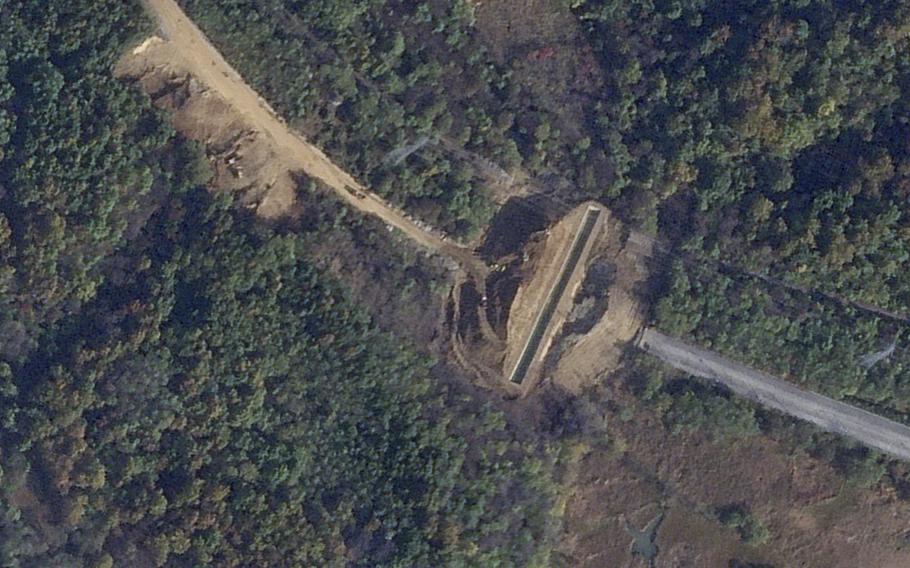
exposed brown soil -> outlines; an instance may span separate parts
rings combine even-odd
[[[606,309],[589,331],[582,334],[564,333],[558,340],[559,356],[551,371],[551,380],[572,392],[577,392],[601,379],[619,366],[622,354],[642,327],[647,312],[641,298],[648,279],[647,256],[629,245],[624,238],[622,225],[614,218],[595,254],[615,268],[615,273],[609,286],[605,293],[607,297]]]
[[[453,346],[457,359],[484,384],[514,396],[533,393],[541,381],[554,384],[575,394],[620,366],[620,356],[641,327],[646,312],[638,297],[646,282],[648,273],[641,247],[628,242],[622,224],[600,205],[602,217],[567,287],[526,379],[520,386],[509,384],[508,377],[522,350],[539,312],[557,277],[589,203],[583,203],[560,219],[550,220],[544,216],[526,214],[526,205],[512,201],[501,210],[479,251],[492,268],[484,289],[479,291],[472,280],[457,285],[453,310]],[[611,277],[602,290],[593,290],[599,297],[585,314],[586,326],[574,325],[581,303],[592,304],[592,298],[581,298],[579,291],[588,274],[592,259],[596,259],[601,271],[608,265]]]
[[[548,229],[540,251],[522,283],[518,288],[511,306],[507,328],[507,339],[503,363],[503,375],[509,375],[520,357],[540,311],[557,279],[587,210],[592,206],[602,209],[602,214],[567,285],[553,317],[545,333],[538,352],[522,384],[526,391],[534,386],[539,379],[543,360],[554,338],[562,327],[571,310],[575,294],[584,276],[590,251],[598,248],[604,231],[611,221],[608,212],[598,204],[584,203]]]
[[[199,29],[182,11],[174,0],[143,0],[145,4],[157,19],[163,39],[152,38],[126,55],[120,65],[122,74],[140,76],[143,71],[130,73],[129,69],[150,70],[165,77],[189,75],[203,86],[209,97],[220,97],[242,123],[251,127],[255,138],[280,157],[278,163],[287,166],[290,171],[301,171],[332,189],[340,199],[361,212],[375,216],[406,234],[410,239],[426,248],[452,260],[465,272],[479,282],[485,279],[486,267],[467,249],[447,239],[443,235],[419,225],[402,212],[392,207],[331,161],[320,149],[292,130],[225,60]],[[290,214],[293,203],[292,193],[282,189],[283,185],[276,185],[270,190],[263,190],[263,201],[257,208],[261,215],[277,216]],[[198,140],[192,131],[186,131],[185,136]]]
[[[625,521],[642,528],[659,510],[667,513],[657,535],[658,566],[729,567],[733,561],[774,563],[779,566],[910,566],[910,546],[906,537],[907,503],[886,490],[849,490],[830,466],[760,436],[744,440],[712,440],[704,434],[674,435],[646,411],[638,409],[626,416],[621,411],[636,404],[620,386],[609,384],[623,349],[640,327],[644,310],[637,297],[648,276],[639,241],[624,240],[622,227],[612,217],[588,255],[616,267],[605,300],[590,327],[573,333],[572,304],[562,308],[560,329],[543,385],[529,392],[509,386],[502,373],[559,268],[558,251],[569,245],[577,225],[570,216],[551,225],[549,235],[532,227],[516,231],[507,222],[482,252],[485,259],[502,266],[487,279],[487,269],[468,250],[414,224],[409,218],[384,204],[283,124],[179,12],[172,0],[147,0],[163,22],[167,40],[152,38],[123,59],[117,71],[122,76],[135,78],[160,108],[170,111],[177,130],[205,144],[216,170],[215,188],[238,192],[242,203],[267,220],[298,216],[303,205],[297,198],[292,172],[303,171],[328,185],[342,201],[399,229],[409,238],[460,263],[447,319],[452,329],[450,347],[456,360],[498,394],[527,395],[513,404],[513,414],[529,410],[523,424],[540,427],[547,392],[566,393],[566,401],[601,388],[608,396],[601,404],[610,424],[603,435],[610,444],[595,444],[577,466],[566,491],[565,527],[559,550],[570,566],[645,566],[643,559],[632,555]],[[563,132],[573,137],[583,131],[578,101],[600,81],[590,69],[576,23],[563,2],[540,0],[498,0],[478,6],[478,31],[492,43],[495,56],[508,63],[531,92],[564,119]],[[735,502],[743,503],[768,525],[774,538],[766,546],[750,547],[712,517],[714,508]],[[377,275],[367,262],[354,277],[366,289]],[[416,333],[418,338],[432,337],[436,328],[430,324]],[[575,291],[584,279],[582,269],[567,289]],[[407,325],[392,317],[391,327]]]
[[[563,230],[564,224],[555,225],[541,250],[543,256],[533,263],[516,263],[517,258],[503,259],[509,277],[516,268],[521,272],[520,280],[501,278],[492,305],[488,303],[487,268],[472,252],[417,224],[379,199],[329,160],[320,150],[289,129],[264,100],[249,88],[172,0],[147,0],[147,4],[158,18],[163,37],[154,36],[123,57],[116,74],[135,81],[153,98],[155,105],[168,111],[176,128],[187,137],[204,143],[217,174],[212,187],[239,193],[241,202],[261,217],[271,220],[299,216],[301,207],[296,197],[295,172],[302,171],[333,189],[342,201],[403,231],[410,239],[455,261],[464,273],[455,280],[470,286],[456,296],[454,315],[458,340],[452,342],[461,362],[472,361],[471,367],[490,377],[502,374],[503,364],[513,364],[520,343],[536,312],[559,268],[561,248],[570,244],[576,227]],[[544,352],[571,309],[570,293],[544,343]],[[579,268],[569,288],[576,289],[584,271]],[[486,242],[505,242],[511,239],[507,230],[500,236]],[[575,223],[571,214],[562,223]],[[508,299],[516,289],[514,303]]]
[[[238,193],[241,203],[265,219],[272,220],[296,214],[296,184],[291,175],[293,166],[256,126],[236,108],[193,76],[176,53],[174,45],[153,36],[122,59],[115,71],[119,77],[137,82],[139,87],[149,95],[156,107],[167,111],[174,127],[186,137],[204,144],[215,174],[211,187]]]
[[[122,57],[115,71],[118,77],[133,82],[150,96],[156,107],[166,111],[173,126],[184,136],[203,144],[214,173],[209,189],[235,193],[241,205],[269,223],[299,228],[327,207],[335,212],[347,202],[336,197],[337,193],[324,184],[313,193],[300,190],[300,171],[309,171],[274,140],[272,136],[239,107],[198,79],[189,69],[174,43],[154,35]],[[428,349],[439,340],[445,298],[450,286],[452,264],[444,267],[443,256],[427,259],[419,253],[423,248],[410,246],[410,234],[402,232],[389,233],[378,216],[369,215],[359,222],[335,229],[332,238],[311,242],[310,256],[344,281],[362,303],[370,307],[377,324],[386,329],[395,329]]]

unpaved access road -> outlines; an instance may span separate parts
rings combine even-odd
[[[713,380],[725,385],[737,394],[792,416],[811,422],[825,430],[847,436],[899,459],[910,461],[910,428],[885,418],[816,393],[804,390],[780,379],[736,363],[717,354],[694,346],[651,329],[644,329],[637,342],[640,348],[676,368],[696,376]]]
[[[157,19],[162,37],[174,47],[174,51],[182,58],[187,69],[195,78],[222,97],[228,104],[236,108],[245,119],[273,142],[292,167],[298,168],[311,177],[318,179],[334,190],[343,201],[362,212],[374,215],[400,230],[411,239],[428,249],[455,261],[461,269],[472,276],[481,286],[488,269],[470,250],[422,228],[360,184],[350,175],[331,161],[321,150],[290,129],[267,104],[228,63],[174,0],[143,0],[143,4]]]

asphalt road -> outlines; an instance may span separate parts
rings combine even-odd
[[[725,385],[737,394],[787,414],[810,422],[825,430],[847,436],[899,459],[910,461],[910,428],[885,418],[819,394],[801,389],[785,381],[734,362],[713,352],[702,349],[649,328],[640,334],[637,344],[640,348],[678,369],[693,375],[713,380]]]

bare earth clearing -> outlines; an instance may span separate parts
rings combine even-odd
[[[229,157],[226,164],[235,168],[253,162],[259,179],[250,204],[267,219],[290,213],[294,203],[294,185],[289,172],[300,170],[328,185],[347,203],[400,229],[412,240],[457,262],[466,275],[473,277],[481,308],[486,302],[486,265],[470,250],[450,242],[430,230],[420,226],[364,188],[320,150],[289,129],[261,97],[244,82],[173,0],[147,0],[147,4],[158,18],[165,41],[151,38],[135,49],[122,65],[119,73],[143,78],[145,89],[159,93],[159,100],[180,98],[180,88],[198,91],[197,79],[213,91],[203,91],[202,113],[189,104],[175,121],[210,145],[233,145],[230,156],[238,154],[245,141],[257,140],[257,151],[241,155],[243,162]],[[541,258],[526,285],[519,288],[510,309],[504,367],[514,367],[531,332],[537,314],[562,266],[567,246],[576,236],[575,219],[585,207],[580,207],[553,228]],[[888,444],[882,441],[898,434],[909,439],[906,428],[868,413],[851,412],[845,404],[826,408],[840,417],[834,422],[811,420],[824,428],[843,434],[842,423],[857,423],[850,433],[859,440],[903,458],[910,458],[910,441]],[[586,258],[599,237],[596,233],[585,247],[578,269],[572,271],[570,282],[558,302],[557,316],[545,330],[540,355],[542,359],[566,318],[584,271]],[[772,393],[759,400],[798,417],[816,416],[816,401],[790,396],[782,390],[781,382],[765,376],[764,383]],[[621,286],[617,291],[621,304],[631,306],[620,320],[601,327],[590,341],[600,340],[606,330],[618,332],[608,350],[625,340],[637,327],[639,314],[633,298],[623,298]],[[572,365],[563,364],[563,375],[576,387],[580,375],[600,374],[593,368],[571,370]],[[494,335],[482,310],[477,308],[480,334]],[[704,353],[692,348],[676,346],[694,360],[703,360]],[[675,357],[662,357],[683,370],[691,372],[691,366]],[[150,75],[150,69],[167,69],[167,74]],[[539,362],[532,364],[531,376],[541,371]],[[175,81],[182,71],[192,78]],[[584,349],[574,349],[576,356],[591,351]],[[217,120],[219,114],[231,118],[226,121]],[[239,170],[231,172],[240,180]]]
[[[805,456],[786,457],[782,449],[764,439],[738,444],[668,435],[654,419],[635,417],[636,423],[610,422],[618,451],[593,450],[580,460],[580,475],[569,493],[563,553],[585,566],[641,566],[641,559],[630,556],[625,521],[640,528],[660,509],[668,512],[658,534],[662,560],[678,566],[726,565],[733,556],[746,560],[795,560],[808,567],[819,558],[829,559],[828,566],[855,566],[862,558],[881,566],[907,566],[900,526],[894,522],[907,508],[893,495],[851,494],[842,499],[836,476],[827,470],[823,481],[814,482],[820,463]],[[559,266],[560,253],[571,243],[577,223],[555,223],[544,241],[541,234],[500,260],[507,276],[514,272],[515,289],[504,295],[500,325],[491,324],[486,306],[489,269],[473,252],[416,223],[365,188],[287,125],[237,74],[173,0],[143,0],[159,20],[161,37],[152,37],[123,59],[117,73],[138,81],[160,107],[171,111],[176,129],[203,143],[216,159],[216,188],[240,193],[241,202],[269,221],[298,214],[294,173],[301,172],[324,183],[352,208],[377,217],[426,249],[453,260],[461,270],[456,275],[452,350],[463,366],[504,389],[503,368],[513,361]],[[596,385],[619,364],[622,350],[643,326],[644,310],[637,296],[648,276],[641,242],[622,239],[620,226],[608,218],[606,230],[591,245],[568,287],[557,320],[548,331],[543,350],[555,353],[528,385],[547,382],[575,394]],[[769,520],[778,551],[745,549],[707,514],[705,504],[720,505],[721,493],[728,502],[736,499],[754,501],[753,509]],[[572,334],[572,301],[590,263],[599,258],[615,266],[604,310],[595,309],[592,326]],[[844,511],[883,529],[851,532],[850,518]]]
[[[201,142],[217,157],[215,188],[241,193],[241,202],[266,219],[276,219],[297,214],[296,185],[292,174],[299,171],[326,184],[346,203],[364,213],[376,216],[422,246],[454,261],[473,282],[478,302],[467,307],[486,341],[498,343],[483,311],[488,268],[473,252],[414,222],[402,212],[390,206],[331,161],[322,151],[291,130],[258,94],[249,87],[173,0],[145,0],[147,6],[159,21],[161,37],[153,36],[124,57],[117,69],[118,75],[136,80],[153,98],[158,106],[170,111],[175,127],[185,135]],[[509,364],[513,363],[517,345],[525,339],[539,302],[551,284],[554,273],[547,269],[540,271],[535,266],[547,267],[574,238],[574,226],[563,231],[561,224],[553,228],[544,248],[544,257],[523,270],[526,277],[534,276],[533,281],[523,287],[518,298],[522,298],[510,312],[505,354]],[[470,349],[459,349],[461,341],[456,338],[454,347],[463,365],[481,375]],[[614,309],[607,321],[621,323],[620,328],[637,328],[637,319],[622,318]],[[585,271],[584,258],[567,290],[574,291]],[[561,323],[549,327],[542,355],[561,328]],[[573,294],[567,291],[557,321],[564,321]],[[493,366],[493,374],[502,377],[502,360]],[[463,284],[464,276],[456,277],[456,288]],[[572,362],[565,362],[561,368],[574,369]],[[612,330],[616,323],[604,324]],[[602,368],[591,376],[600,376]],[[595,358],[598,363],[609,361]],[[558,270],[558,261],[552,268]]]
[[[318,148],[309,143],[301,136],[291,131],[261,97],[249,87],[173,0],[143,0],[158,20],[165,42],[152,41],[141,50],[135,50],[133,56],[149,59],[159,65],[166,65],[175,71],[181,70],[190,74],[239,112],[245,124],[255,125],[255,135],[262,138],[292,171],[299,170],[321,181],[337,192],[340,198],[362,212],[374,215],[403,232],[410,238],[424,247],[456,261],[465,272],[474,275],[485,275],[485,267],[467,250],[432,232],[422,229],[401,212],[391,207],[337,166]],[[289,212],[293,204],[293,198],[285,184],[274,185],[271,193],[262,197],[261,215],[273,218]]]
[[[598,220],[595,228],[584,248],[578,266],[574,269],[557,305],[556,311],[543,334],[539,350],[534,355],[525,380],[525,390],[532,388],[542,370],[542,362],[556,335],[562,327],[572,308],[574,296],[585,273],[586,263],[592,249],[596,249],[602,237],[603,230],[611,221],[601,205],[585,203],[564,217],[560,222],[548,229],[546,242],[541,257],[532,275],[518,290],[512,303],[508,324],[508,344],[503,369],[504,375],[508,376],[521,358],[529,337],[532,333],[540,311],[544,305],[554,283],[558,278],[584,215],[591,206],[603,212],[602,217],[608,218]]]

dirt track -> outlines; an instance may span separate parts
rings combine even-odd
[[[482,283],[487,271],[486,267],[471,251],[422,228],[358,183],[353,177],[336,165],[319,149],[291,130],[256,92],[244,82],[242,78],[227,62],[199,29],[173,0],[143,0],[144,5],[157,18],[161,34],[194,77],[219,95],[229,104],[237,109],[249,123],[253,125],[276,146],[287,159],[290,167],[304,171],[307,175],[320,180],[334,190],[342,200],[358,210],[378,217],[424,247],[452,259],[466,272]]]
[[[910,460],[910,428],[885,418],[816,393],[800,389],[787,382],[736,363],[709,351],[701,349],[665,335],[653,329],[645,329],[638,340],[639,347],[677,368],[693,375],[718,381],[740,395],[790,415],[813,423],[825,430],[848,436],[900,459]]]

